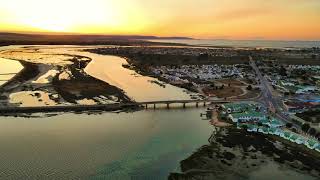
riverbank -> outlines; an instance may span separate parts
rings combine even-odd
[[[210,113],[212,113],[211,117],[212,117],[210,121],[210,124],[216,127],[229,127],[233,125],[231,124],[220,120],[219,117],[217,109],[215,109]]]
[[[161,81],[194,93],[198,93],[198,98],[202,98],[235,99],[253,99],[258,97],[260,93],[260,89],[255,87],[247,91],[248,84],[239,82],[243,80],[247,82],[251,81],[254,83],[254,76],[248,63],[248,58],[235,50],[228,55],[227,54],[232,50],[226,50],[226,52],[219,50],[215,51],[211,49],[209,50],[205,48],[190,48],[174,47],[170,48],[166,47],[120,47],[116,48],[110,47],[102,48],[89,49],[85,51],[97,54],[106,55],[113,55],[125,58],[128,64],[124,64],[123,67],[135,71],[139,74],[155,78]],[[218,82],[229,78],[233,79],[236,78],[239,83],[230,83]],[[196,73],[199,73],[197,78]],[[206,74],[203,72],[209,72]],[[203,77],[207,75],[207,78]]]

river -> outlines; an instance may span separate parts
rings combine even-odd
[[[213,130],[206,121],[202,121],[199,116],[203,109],[190,109],[186,110],[169,110],[143,111],[132,113],[106,113],[98,115],[74,114],[63,114],[53,117],[37,118],[0,117],[0,179],[69,179],[89,177],[93,178],[102,176],[108,179],[129,179],[130,174],[137,176],[161,177],[165,179],[171,171],[179,171],[179,162],[206,143]]]
[[[80,49],[93,48],[91,47],[87,47],[85,48],[81,47],[69,46],[61,48],[61,46],[53,46],[49,49],[45,49],[46,45],[41,51],[46,51],[52,53],[62,53],[90,57],[92,60],[85,69],[86,73],[87,73],[96,78],[118,87],[123,90],[129,97],[138,102],[147,101],[175,100],[187,100],[191,99],[190,96],[191,93],[186,93],[186,90],[167,84],[165,88],[155,83],[150,82],[158,80],[151,77],[143,76],[137,73],[133,70],[128,69],[121,66],[128,63],[125,59],[115,56],[101,55],[83,51],[79,51]]]
[[[0,58],[0,86],[4,84],[18,73],[23,69],[23,67],[20,62],[13,60],[8,59]],[[2,46],[4,47],[0,47],[0,52],[3,50],[10,49],[14,47],[8,46]],[[18,46],[15,47],[18,48]]]

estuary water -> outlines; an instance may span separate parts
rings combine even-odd
[[[122,65],[127,64],[127,61],[123,58],[115,56],[105,55],[101,55],[83,51],[82,50],[90,47],[82,48],[84,47],[72,47],[74,46],[59,48],[59,46],[52,46],[55,48],[48,49],[44,48],[47,46],[41,46],[43,47],[42,51],[46,52],[55,53],[63,53],[88,57],[92,59],[92,60],[85,69],[86,73],[94,77],[121,89],[132,99],[139,102],[151,101],[172,100],[187,100],[191,99],[190,94],[186,93],[186,90],[167,84],[165,88],[155,83],[152,83],[152,81],[158,81],[157,79],[150,77],[141,75],[132,70],[123,67]]]
[[[0,116],[0,179],[105,179],[110,180],[119,179],[123,180],[136,179],[166,179],[170,173],[180,171],[180,161],[186,159],[204,145],[208,145],[208,138],[216,131],[208,122],[201,119],[200,114],[206,110],[202,108],[193,108],[181,109],[173,108],[171,109],[146,110],[130,113],[98,113],[89,115],[85,113],[80,114],[68,113],[49,115],[39,114],[39,117],[6,117]],[[118,85],[136,100],[152,100],[164,98],[188,98],[189,96],[181,89],[173,87],[159,89],[145,85],[149,77],[134,75],[135,73],[122,67],[123,59],[111,56],[96,55],[78,51],[79,55],[87,55],[93,58],[93,64],[90,64],[86,70],[94,76],[111,84]],[[249,175],[250,179],[259,180],[264,180],[268,174],[273,174],[273,178],[304,179],[313,180],[315,178],[289,170],[285,170],[274,164],[270,164],[253,174]],[[50,51],[58,51],[62,53],[76,51],[75,49],[66,48],[61,46]],[[159,85],[151,84],[156,87]],[[126,77],[119,77],[121,75]]]
[[[0,58],[0,86],[4,84],[9,80],[12,78],[23,69],[23,67],[20,62],[13,60],[8,59]],[[4,47],[0,47],[0,52],[3,50],[14,48],[17,48],[21,46],[14,46],[16,47],[8,46],[2,46]]]
[[[186,100],[191,98],[183,89],[167,84],[165,88],[155,83],[152,83],[152,81],[159,81],[156,79],[151,77],[143,76],[139,74],[132,70],[122,67],[123,64],[127,64],[126,60],[122,58],[114,56],[110,56],[98,55],[91,53],[83,53],[81,54],[89,57],[94,60],[86,67],[85,71],[92,76],[102,80],[120,88],[125,91],[127,95],[136,101],[140,102],[145,101],[175,100]]]
[[[134,177],[142,179],[157,177],[165,180],[170,172],[179,171],[179,162],[190,155],[201,146],[207,143],[213,129],[206,121],[202,121],[199,115],[204,109],[192,109],[182,110],[169,110],[143,111],[132,113],[106,113],[97,115],[75,114],[62,114],[54,117],[38,118],[28,118],[0,117],[0,179],[100,179],[130,179]]]
[[[7,82],[9,80],[13,77],[23,69],[23,67],[20,62],[12,60],[1,58],[0,59],[0,86]]]

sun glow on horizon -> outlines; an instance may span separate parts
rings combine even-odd
[[[134,34],[145,35],[170,36],[186,36],[198,38],[216,38],[249,39],[259,38],[266,39],[320,39],[320,0],[314,0],[224,0],[220,1],[216,0],[164,0],[160,1],[146,0],[27,0],[0,0],[0,31],[13,32],[57,32],[91,34],[125,34],[130,35]]]
[[[111,1],[99,0],[89,1],[67,0],[57,0],[53,1],[37,0],[22,1],[16,0],[12,1],[19,1],[19,3],[12,3],[11,1],[4,4],[7,11],[14,12],[11,21],[12,21],[20,25],[20,26],[29,27],[36,30],[52,32],[76,32],[80,30],[89,26],[95,26],[112,27],[117,26],[122,23],[122,17],[120,17],[118,12],[115,8]]]

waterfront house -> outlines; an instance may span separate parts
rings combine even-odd
[[[230,114],[233,113],[240,113],[246,111],[256,111],[254,110],[258,107],[257,106],[256,104],[248,103],[226,103],[228,104],[224,104],[221,106],[226,112]]]
[[[262,120],[266,119],[266,115],[259,112],[252,111],[248,111],[248,112],[241,113],[237,113],[229,114],[228,118],[234,122],[244,123],[247,122],[258,122]]]
[[[310,139],[306,141],[305,140],[305,144],[308,148],[313,149],[319,145],[317,142],[311,139]]]

